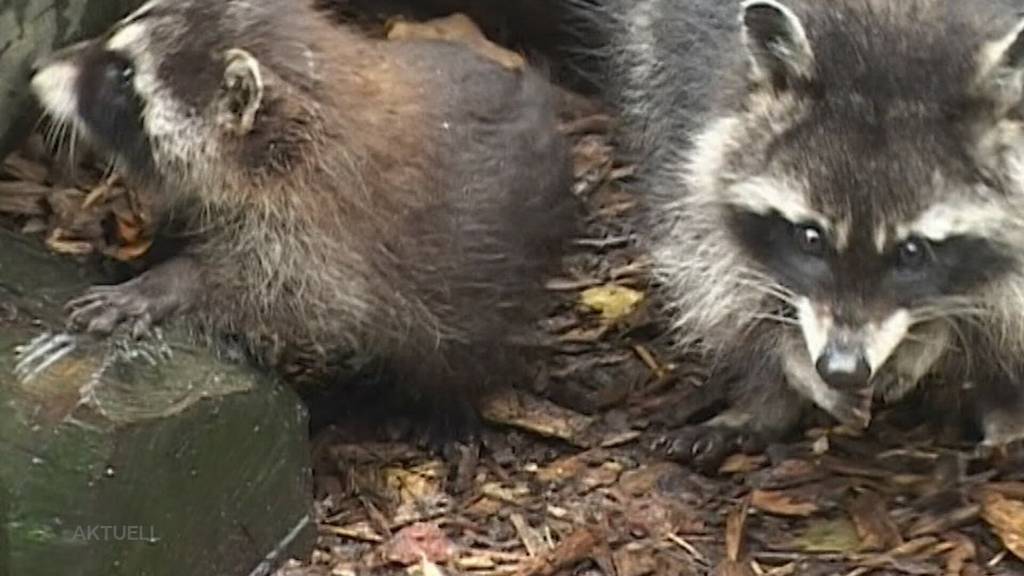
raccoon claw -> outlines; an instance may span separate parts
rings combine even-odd
[[[692,426],[656,440],[652,449],[666,457],[680,463],[690,465],[704,473],[714,474],[729,456],[738,453],[754,453],[764,448],[764,442],[759,436],[746,430],[716,426]]]
[[[135,339],[151,337],[154,324],[154,315],[163,315],[156,301],[142,293],[136,282],[131,281],[115,286],[98,286],[90,288],[83,295],[68,302],[65,308],[68,313],[67,326],[69,330],[107,336],[120,327],[126,327],[129,334]]]
[[[16,348],[15,353],[18,359],[13,370],[15,376],[23,383],[28,383],[51,366],[70,354],[77,348],[78,342],[76,336],[66,333],[45,333],[38,336],[28,343]]]

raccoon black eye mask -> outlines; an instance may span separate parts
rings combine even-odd
[[[636,177],[647,217],[642,227],[681,351],[700,346],[716,358],[712,385],[724,386],[731,407],[717,417],[668,439],[671,454],[710,468],[753,438],[775,439],[793,431],[807,410],[821,409],[849,427],[867,427],[875,403],[899,400],[928,376],[953,383],[973,381],[986,446],[1024,439],[1024,204],[1023,149],[1015,137],[1024,86],[1024,22],[1003,2],[941,0],[747,0],[740,6],[717,1],[613,0],[603,7],[612,31],[610,99],[620,104],[626,147],[640,159]]]

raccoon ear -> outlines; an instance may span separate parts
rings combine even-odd
[[[792,10],[776,0],[745,0],[742,5],[741,22],[744,44],[751,62],[751,78],[754,82],[779,90],[791,86],[794,80],[809,80],[813,74],[814,56],[801,21]]]
[[[226,65],[220,95],[218,118],[220,125],[226,129],[239,135],[243,135],[251,131],[255,122],[255,117],[262,103],[264,88],[259,62],[247,51],[240,49],[228,49],[224,55]]]
[[[997,106],[997,113],[1001,117],[1024,102],[1024,20],[1016,25],[1011,33],[985,46],[981,55],[981,87],[985,96],[991,99]]]

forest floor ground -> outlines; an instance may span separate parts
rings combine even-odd
[[[437,458],[409,443],[349,433],[343,422],[318,432],[313,439],[319,542],[314,557],[281,569],[280,576],[309,576],[418,573],[490,576],[800,575],[1024,575],[1024,476],[974,456],[970,446],[946,443],[931,422],[909,419],[898,407],[879,415],[865,435],[821,426],[758,454],[733,456],[714,474],[700,474],[649,449],[665,430],[707,412],[706,371],[700,362],[673,353],[663,337],[665,321],[647,275],[649,263],[637,245],[633,222],[639,191],[625,185],[633,169],[620,163],[611,139],[615,118],[582,97],[566,95],[562,127],[573,141],[576,195],[585,214],[583,234],[575,240],[561,273],[546,284],[552,301],[542,328],[548,353],[535,381],[490,403],[479,448],[465,451],[458,462]],[[96,175],[61,181],[30,151],[11,157],[0,174],[0,210],[27,233],[42,237],[55,250],[66,253],[102,252],[127,260],[144,247],[133,200],[119,184]],[[99,221],[113,216],[114,230]]]

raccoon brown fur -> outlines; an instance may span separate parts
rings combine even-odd
[[[574,224],[567,146],[557,129],[553,88],[531,67],[511,71],[458,45],[437,41],[377,41],[334,23],[310,3],[260,0],[214,2],[153,0],[99,38],[64,49],[38,64],[32,84],[46,112],[111,153],[131,180],[156,195],[189,236],[180,254],[119,285],[96,287],[70,304],[70,323],[78,329],[103,335],[120,328],[142,333],[152,325],[180,315],[203,334],[240,336],[258,358],[277,368],[286,357],[313,357],[330,379],[383,360],[388,377],[415,401],[446,412],[475,406],[484,392],[524,377],[519,352],[529,343],[544,274],[554,265]]]

